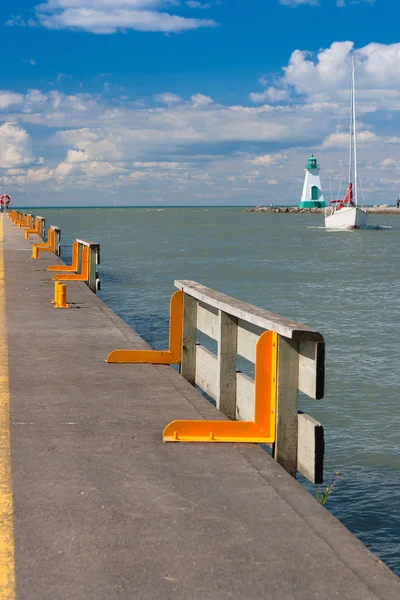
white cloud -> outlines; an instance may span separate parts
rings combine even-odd
[[[27,20],[23,19],[20,15],[11,15],[10,17],[5,23],[6,26],[30,27],[34,27],[36,26],[36,22],[31,18]]]
[[[295,92],[303,98],[307,104],[315,106],[333,102],[342,105],[349,101],[351,74],[351,56],[354,51],[356,62],[357,104],[360,112],[374,112],[380,108],[389,108],[400,109],[400,43],[388,44],[371,43],[356,50],[352,41],[333,42],[330,47],[322,50],[315,54],[309,51],[297,49],[292,52],[288,65],[283,68],[284,76],[275,79],[275,86],[271,86],[261,92],[252,92],[249,99],[254,102],[270,101],[271,102],[290,100],[290,92]],[[266,84],[268,80],[264,77],[259,81]]]
[[[69,116],[70,122],[81,123],[93,122],[97,126],[79,127],[59,132],[56,136],[55,143],[65,145],[70,151],[67,157],[68,162],[86,162],[92,160],[121,160],[146,161],[145,157],[163,154],[187,154],[187,147],[191,146],[191,153],[197,154],[196,145],[227,143],[235,144],[242,142],[272,142],[281,143],[286,139],[301,142],[309,136],[309,119],[302,116],[296,116],[287,111],[266,106],[258,108],[220,105],[206,101],[204,96],[201,101],[176,103],[158,108],[120,108],[115,113],[98,105],[88,115],[77,110],[71,111],[70,103],[63,102],[67,114],[59,109],[53,112],[48,108],[41,117],[37,112],[33,115],[23,113],[22,118],[35,123],[47,124],[54,127],[64,124]],[[329,125],[322,122],[324,136],[329,134]]]
[[[150,168],[173,169],[177,169],[181,167],[181,163],[177,162],[170,162],[166,161],[160,162],[146,162],[134,161],[132,165],[136,168]]]
[[[207,3],[203,3],[196,0],[187,0],[186,3],[186,4],[189,8],[198,9],[209,9],[211,6],[211,4]]]
[[[301,5],[309,5],[314,6],[319,4],[319,0],[280,0],[280,4],[287,6],[295,7]]]
[[[20,105],[24,102],[24,97],[22,94],[18,94],[13,92],[5,91],[0,91],[0,111],[16,105]]]
[[[9,168],[1,179],[5,185],[21,186],[41,184],[45,182],[50,182],[58,186],[66,184],[82,187],[88,187],[94,184],[95,180],[100,179],[114,175],[119,175],[126,172],[125,165],[116,163],[93,161],[92,162],[81,164],[71,164],[67,162],[61,162],[53,168],[45,167],[22,169]]]
[[[124,163],[115,163],[104,161],[94,161],[82,164],[80,167],[86,177],[92,178],[105,177],[126,172]]]
[[[293,86],[299,94],[305,94],[310,97],[316,94],[320,95],[324,92],[332,92],[343,87],[346,81],[348,87],[350,80],[349,76],[350,70],[350,54],[353,48],[353,42],[335,42],[327,49],[320,51],[317,56],[315,62],[312,59],[312,55],[307,51],[295,50],[291,55],[288,66],[284,68],[285,74],[281,82]]]
[[[54,90],[45,94],[39,90],[30,90],[23,96],[10,96],[10,92],[4,92],[4,113],[7,119],[54,128],[68,128],[57,137],[56,142],[64,144],[74,151],[86,152],[88,156],[71,154],[69,160],[73,161],[104,160],[120,160],[122,155],[133,160],[142,160],[144,154],[163,148],[167,152],[182,151],[185,145],[232,141],[282,141],[290,139],[304,140],[307,135],[308,117],[295,116],[289,108],[264,105],[260,107],[226,106],[215,103],[207,95],[195,94],[187,102],[176,95],[164,94],[157,95],[155,99],[164,101],[165,106],[136,106],[129,101],[106,102],[100,97],[87,94],[66,95]],[[325,136],[329,133],[324,124]]]
[[[381,170],[392,169],[397,166],[397,161],[391,158],[387,158],[382,161],[381,160],[380,166]]]
[[[196,107],[207,106],[213,102],[213,100],[209,97],[205,95],[198,93],[199,94],[192,95],[190,99],[194,107]]]
[[[182,101],[181,97],[178,95],[173,93],[167,92],[163,93],[154,95],[154,100],[157,102],[167,104],[174,104],[181,103]]]
[[[290,95],[288,89],[278,89],[272,86],[262,92],[252,92],[249,94],[249,98],[253,103],[270,102],[274,103],[290,100]]]
[[[67,153],[66,162],[70,164],[74,164],[84,162],[89,162],[90,158],[88,152],[79,150],[73,150],[69,149]]]
[[[336,6],[341,8],[344,7],[348,6],[352,4],[364,3],[371,4],[371,5],[375,3],[375,0],[337,0],[336,5]]]
[[[31,141],[27,131],[14,123],[7,122],[0,126],[0,169],[10,168],[30,163],[34,160],[31,150]]]
[[[293,88],[299,94],[305,97],[308,102],[313,103],[330,102],[335,101],[340,103],[349,102],[351,63],[351,57],[354,47],[353,41],[344,42],[335,42],[328,48],[320,51],[315,57],[308,51],[296,50],[292,53],[289,63],[284,69],[285,74],[278,83],[285,88]],[[374,112],[380,108],[392,108],[396,110],[400,110],[400,43],[387,44],[370,43],[362,48],[354,50],[356,61],[356,71],[357,105],[359,113]]]
[[[124,157],[123,145],[117,143],[121,141],[121,137],[118,133],[112,134],[106,134],[101,130],[92,130],[87,128],[63,131],[56,133],[56,141],[61,144],[75,147],[67,151],[66,163],[73,164],[103,161],[121,161]]]
[[[344,133],[339,132],[330,135],[324,140],[323,145],[325,147],[345,147],[349,145],[349,133]],[[375,133],[368,131],[361,131],[357,133],[357,140],[358,144],[366,144],[379,141],[379,137]]]
[[[162,9],[167,10],[178,3],[166,0],[48,0],[47,2],[36,5],[35,10],[38,23],[47,29],[73,29],[82,30],[98,34],[111,34],[129,29],[145,32],[181,32],[187,30],[193,30],[203,27],[214,27],[218,25],[212,19],[202,19],[188,18],[166,12]],[[7,25],[21,24],[16,17],[8,21]]]
[[[266,154],[247,161],[248,164],[256,165],[265,167],[274,166],[280,164],[282,164],[288,160],[287,154],[276,153],[278,154]]]

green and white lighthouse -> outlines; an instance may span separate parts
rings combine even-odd
[[[320,168],[316,158],[312,155],[311,155],[305,168],[305,177],[302,195],[299,208],[318,208],[325,207],[325,203],[321,187],[320,176],[319,177]]]

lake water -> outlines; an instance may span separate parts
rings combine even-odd
[[[287,215],[241,212],[237,208],[115,209],[31,209],[62,229],[63,257],[69,259],[71,244],[77,236],[101,243],[101,298],[130,324],[155,348],[166,348],[168,336],[168,307],[174,279],[191,279],[228,294],[312,326],[324,335],[326,343],[326,396],[320,401],[301,398],[301,408],[324,424],[326,440],[325,486],[334,481],[336,471],[341,473],[326,507],[396,572],[400,572],[400,217],[370,215],[370,224],[380,227],[362,231],[330,232],[323,229],[323,215]],[[304,482],[314,495],[316,487]]]

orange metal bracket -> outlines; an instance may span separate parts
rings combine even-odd
[[[36,226],[35,228],[27,229],[25,229],[24,233],[24,237],[25,239],[29,239],[29,235],[32,234],[37,234],[39,233],[37,229],[36,230]]]
[[[74,242],[72,246],[72,266],[64,265],[52,265],[48,266],[47,271],[73,272],[77,273],[79,268],[78,265],[79,259],[78,252],[79,254],[78,242]]]
[[[277,333],[268,331],[263,333],[257,341],[256,350],[255,377],[255,422],[233,421],[228,420],[220,421],[180,420],[171,422],[163,431],[163,441],[168,442],[237,442],[270,443],[275,442],[276,416],[277,374]]]
[[[89,247],[84,245],[82,252],[82,272],[80,273],[62,274],[54,275],[52,280],[63,281],[88,281],[89,275]]]
[[[25,229],[24,233],[24,237],[25,239],[29,239],[29,235],[31,234],[35,234],[40,235],[40,225],[37,219],[35,219],[35,224],[34,228],[26,229]]]
[[[37,258],[39,257],[38,255],[39,251],[42,252],[54,252],[55,250],[55,239],[54,232],[52,228],[51,227],[48,231],[48,241],[44,243],[39,243],[33,244],[32,251],[32,258],[35,258],[35,254],[37,253]]]
[[[34,244],[37,247],[41,249],[52,248],[52,247],[54,243],[54,232],[52,228],[51,227],[48,231],[48,238],[47,242],[42,242]]]
[[[23,215],[20,220],[18,224],[18,228],[31,228],[31,223],[29,218],[28,215]]]
[[[121,349],[115,350],[108,355],[106,362],[111,363],[142,363],[165,364],[180,364],[182,355],[183,314],[183,293],[180,289],[172,295],[170,302],[170,319],[169,342],[169,351],[145,350],[125,350]]]

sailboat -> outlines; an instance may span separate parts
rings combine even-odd
[[[325,227],[331,229],[352,229],[367,228],[368,214],[366,210],[359,205],[358,188],[357,159],[356,120],[355,99],[355,60],[353,54],[352,59],[351,107],[350,112],[350,141],[349,164],[349,176],[347,189],[345,197],[340,200],[333,200],[325,210]]]

